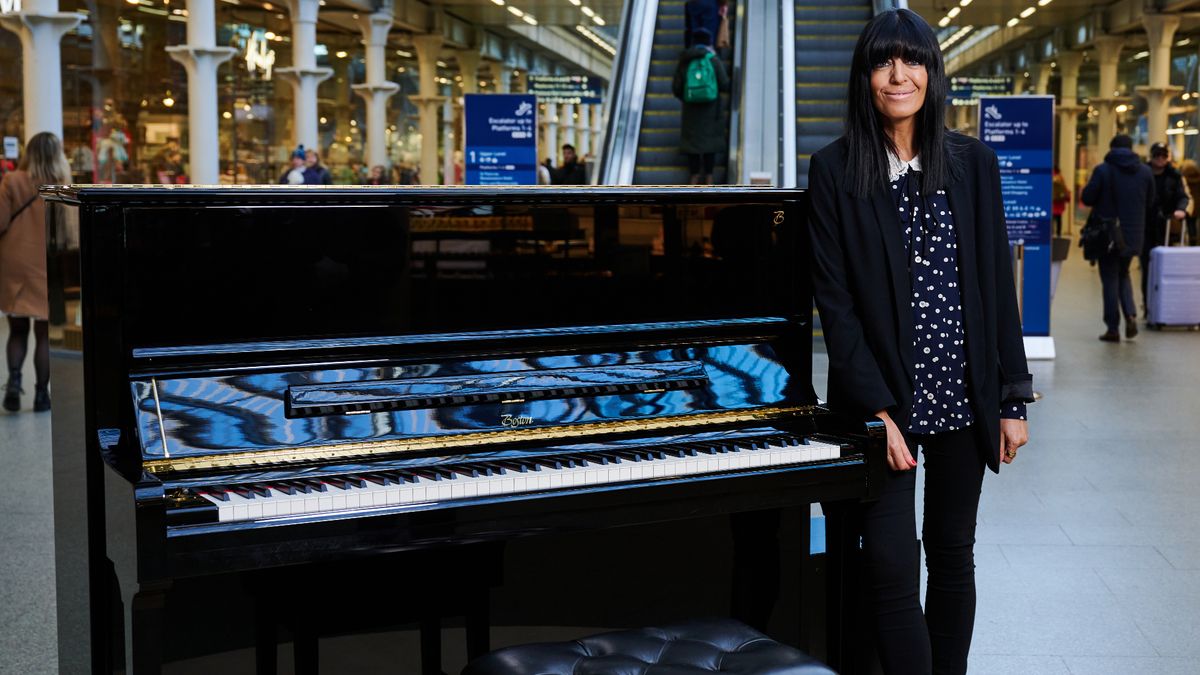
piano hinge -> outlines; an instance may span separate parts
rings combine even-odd
[[[543,443],[616,434],[660,432],[686,428],[699,431],[711,425],[766,422],[790,419],[820,411],[816,406],[779,406],[774,407],[704,413],[655,418],[598,422],[568,426],[532,428],[516,428],[499,431],[473,432],[452,435],[300,447],[253,452],[241,452],[193,457],[180,457],[146,460],[143,468],[154,474],[201,470],[225,470],[241,467],[255,466],[260,468],[277,465],[318,461],[343,461],[360,458],[406,453],[442,451],[448,454],[475,451],[481,446],[515,443]]]

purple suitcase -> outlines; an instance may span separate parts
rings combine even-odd
[[[1147,288],[1148,327],[1157,328],[1169,326],[1200,327],[1200,246],[1180,247],[1159,246],[1150,251],[1150,277]]]

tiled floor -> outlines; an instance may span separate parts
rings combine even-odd
[[[979,603],[971,673],[1036,675],[1040,673],[1082,675],[1199,673],[1200,665],[1200,333],[1146,333],[1132,343],[1100,344],[1099,282],[1093,269],[1073,259],[1064,270],[1054,316],[1058,360],[1033,364],[1036,388],[1046,397],[1031,410],[1031,442],[1014,465],[986,479],[977,550]],[[52,533],[49,492],[49,417],[24,411],[16,415],[0,414],[0,637],[0,673],[56,672]],[[517,639],[504,633],[496,635],[498,644]],[[817,371],[826,364],[820,354]]]

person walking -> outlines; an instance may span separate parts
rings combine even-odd
[[[932,28],[916,13],[900,9],[882,12],[869,21],[856,42],[851,61],[845,135],[813,155],[809,172],[813,283],[829,358],[829,406],[851,417],[881,420],[886,428],[887,468],[879,500],[862,506],[865,581],[881,664],[887,674],[965,674],[976,610],[973,546],[983,474],[1013,461],[1028,437],[1024,406],[1034,398],[1022,338],[996,155],[980,141],[948,130],[944,122],[948,80],[938,42]],[[925,489],[922,537],[929,574],[924,613],[920,601],[919,552],[915,528],[914,495],[919,451],[924,451]]]
[[[331,185],[333,181],[330,171],[321,163],[319,153],[312,148],[305,150],[305,162],[306,168],[304,172],[304,183],[308,185]]]
[[[708,45],[713,45],[720,28],[722,17],[723,3],[718,0],[686,0],[684,7],[685,22],[684,41],[685,50],[695,45],[695,31],[702,29],[707,31],[710,38]]]
[[[1146,230],[1140,250],[1141,289],[1144,308],[1148,303],[1147,290],[1150,274],[1150,251],[1155,247],[1167,245],[1169,238],[1169,226],[1172,220],[1186,220],[1189,199],[1183,178],[1171,163],[1170,151],[1166,144],[1160,142],[1151,145],[1149,165],[1153,176],[1156,200],[1151,219],[1146,221]]]
[[[691,184],[712,185],[716,154],[726,146],[726,137],[719,93],[729,91],[730,79],[722,63],[711,47],[713,34],[701,27],[693,33],[693,45],[681,53],[673,79],[672,88],[674,96],[683,102],[681,118],[681,149],[688,157]]]
[[[1200,209],[1197,209],[1195,200],[1200,197],[1200,170],[1195,161],[1189,159],[1181,162],[1180,172],[1184,180],[1189,196],[1188,216],[1185,222],[1185,226],[1188,244],[1193,246],[1200,245],[1200,240],[1197,239],[1197,219],[1200,214]]]
[[[574,146],[570,144],[563,144],[562,149],[563,164],[552,172],[552,185],[584,185],[588,183],[586,168],[579,160]]]
[[[8,379],[4,389],[3,408],[13,412],[20,410],[20,397],[25,393],[22,384],[22,369],[28,350],[29,333],[32,326],[36,342],[33,360],[36,380],[33,407],[35,411],[48,411],[51,406],[49,391],[49,309],[47,275],[46,204],[38,194],[38,186],[50,184],[62,185],[70,182],[71,172],[60,140],[53,133],[41,132],[31,138],[16,170],[5,174],[0,184],[0,311],[6,315],[9,331],[6,349]]]
[[[1055,227],[1055,236],[1062,237],[1062,221],[1065,210],[1072,197],[1071,191],[1057,165],[1053,167],[1052,192],[1052,214]]]
[[[290,157],[291,166],[284,172],[279,181],[280,184],[301,185],[305,183],[306,155],[303,145],[299,145],[292,153]]]
[[[1132,140],[1127,134],[1117,134],[1110,143],[1110,150],[1103,162],[1095,168],[1081,194],[1082,203],[1094,209],[1090,217],[1119,220],[1122,242],[1116,242],[1098,261],[1103,297],[1103,317],[1107,331],[1098,339],[1108,342],[1120,342],[1120,319],[1123,314],[1126,322],[1126,338],[1131,339],[1138,334],[1136,311],[1129,271],[1132,258],[1142,250],[1146,224],[1151,221],[1156,207],[1154,178],[1150,170],[1132,150]]]

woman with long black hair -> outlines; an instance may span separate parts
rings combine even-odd
[[[880,659],[887,673],[965,673],[975,614],[974,535],[984,468],[1012,462],[1027,439],[1025,404],[1032,401],[1032,382],[1024,353],[995,154],[980,142],[945,129],[944,108],[948,85],[939,45],[929,25],[914,12],[902,9],[879,14],[867,24],[856,45],[851,68],[845,136],[812,156],[809,178],[815,295],[829,355],[829,405],[850,415],[881,418],[886,426],[888,474],[881,499],[864,507],[864,552]],[[914,495],[918,452],[925,454],[924,544],[929,576],[924,613],[919,599],[919,547],[916,541]]]

